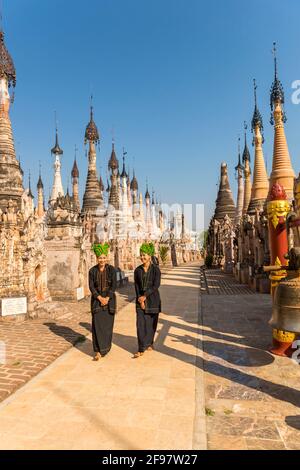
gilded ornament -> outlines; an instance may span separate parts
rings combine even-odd
[[[267,205],[267,210],[268,218],[272,223],[275,229],[276,229],[277,226],[281,216],[285,219],[287,215],[290,210],[290,203],[286,200],[276,200],[274,201],[269,201]]]
[[[285,343],[290,343],[294,341],[296,336],[295,333],[293,333],[277,329],[273,329],[273,336],[277,341]]]

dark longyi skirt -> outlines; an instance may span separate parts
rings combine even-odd
[[[93,348],[95,352],[99,352],[103,356],[107,354],[111,350],[114,321],[115,315],[110,313],[108,309],[99,308],[96,313],[93,313],[92,318],[92,328]]]
[[[144,352],[148,347],[153,345],[154,339],[155,334],[157,329],[159,314],[147,314],[141,309],[137,307],[136,311],[137,313],[137,328],[138,346],[139,352]]]

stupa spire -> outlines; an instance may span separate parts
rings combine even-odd
[[[243,209],[244,194],[243,173],[243,169],[244,169],[241,163],[240,142],[240,136],[238,139],[238,163],[236,167],[235,168],[236,173],[236,177],[238,184],[237,201],[235,217],[235,223],[238,224],[242,215]]]
[[[251,127],[253,135],[253,142],[255,149],[255,154],[252,189],[250,203],[248,209],[248,213],[255,213],[255,209],[263,209],[268,193],[269,183],[264,159],[262,145],[264,141],[263,134],[263,124],[262,117],[258,109],[256,92],[257,86],[254,78],[254,98],[255,104]]]
[[[74,162],[73,167],[71,172],[72,184],[72,193],[75,204],[78,211],[80,211],[80,207],[79,190],[79,172],[77,164],[77,152],[78,150],[76,145],[75,144],[75,149]]]
[[[247,212],[251,198],[251,178],[250,157],[250,153],[247,144],[247,129],[248,127],[245,121],[244,124],[244,128],[245,144],[243,154],[244,176],[244,195],[243,210],[243,214],[247,213]]]
[[[270,177],[270,189],[276,181],[283,186],[290,201],[293,199],[293,193],[295,173],[292,166],[287,143],[284,128],[284,123],[286,122],[286,118],[283,106],[284,106],[284,92],[283,87],[278,78],[276,48],[276,43],[273,44],[274,64],[274,81],[271,88],[270,97],[270,103],[272,115],[271,118],[271,124],[274,125],[274,134],[273,157],[272,171]]]
[[[227,168],[227,164],[223,162],[221,165],[221,171],[219,188],[217,197],[216,202],[216,206],[214,216],[215,220],[222,221],[226,214],[231,218],[232,222],[235,217],[236,210],[229,182]]]
[[[99,183],[96,164],[97,155],[96,154],[96,144],[99,144],[100,140],[100,136],[96,125],[94,121],[94,116],[93,107],[92,103],[93,97],[91,97],[90,116],[90,120],[86,128],[84,142],[89,144],[88,161],[88,170],[85,191],[83,199],[83,203],[82,210],[84,214],[89,211],[96,215],[97,215],[97,210],[103,206],[103,198]]]
[[[58,141],[58,127],[57,123],[56,114],[55,113],[56,127],[56,131],[55,144],[53,148],[51,150],[51,154],[55,156],[54,169],[55,173],[54,174],[54,181],[53,183],[51,195],[50,202],[53,203],[56,201],[59,196],[64,196],[64,191],[62,183],[61,172],[61,162],[60,158],[62,154],[63,156],[63,151],[60,147]]]
[[[0,209],[5,211],[7,207],[7,197],[8,193],[10,198],[20,210],[23,191],[23,178],[21,168],[16,158],[16,154],[15,149],[13,135],[9,113],[11,103],[13,99],[10,95],[9,90],[12,86],[13,90],[16,85],[16,70],[12,59],[6,47],[4,40],[4,34],[1,28],[0,35]]]
[[[110,158],[108,164],[108,168],[111,172],[111,182],[109,196],[109,205],[112,206],[117,210],[119,210],[121,201],[119,187],[119,163],[116,155],[115,148],[115,144],[113,139],[112,144],[112,150]]]
[[[39,161],[39,179],[37,185],[38,194],[38,198],[37,213],[38,217],[43,217],[45,211],[44,204],[44,188],[41,175],[41,164]]]

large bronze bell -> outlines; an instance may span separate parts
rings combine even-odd
[[[287,332],[300,333],[300,248],[292,248],[289,253],[289,266],[277,266],[277,269],[287,269],[287,277],[279,283],[275,290],[273,302],[272,317],[269,323],[276,328]]]

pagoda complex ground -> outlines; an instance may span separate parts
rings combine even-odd
[[[26,322],[5,332],[7,338],[17,330],[19,335],[14,374],[9,370],[10,380],[23,375],[23,382],[38,371],[33,368],[31,374],[22,363],[23,352],[32,349],[41,368],[68,348],[68,350],[24,386],[4,400],[0,406],[0,448],[5,449],[247,449],[298,449],[300,445],[300,375],[299,366],[287,358],[275,357],[269,353],[271,300],[269,295],[255,293],[218,270],[202,271],[196,263],[172,269],[164,274],[162,287],[163,307],[155,349],[136,361],[131,358],[136,346],[134,304],[124,302],[131,291],[122,292],[123,301],[116,322],[113,350],[108,357],[97,363],[93,362],[88,305],[82,303],[82,310],[49,327],[42,320]],[[6,366],[0,368],[0,389],[9,391]],[[71,347],[75,338],[88,336]],[[33,339],[32,347],[28,342],[28,328]],[[44,348],[46,341],[49,346],[47,356]]]

